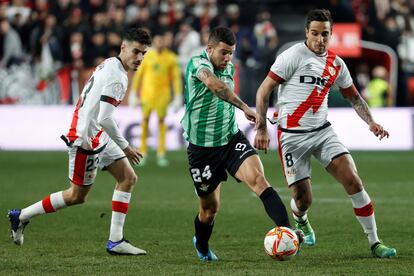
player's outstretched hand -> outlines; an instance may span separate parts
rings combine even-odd
[[[143,156],[142,155],[142,154],[137,151],[139,150],[132,148],[129,144],[124,150],[124,152],[126,156],[131,162],[134,165],[138,165]]]
[[[389,135],[388,131],[383,128],[380,124],[373,122],[369,124],[369,128],[371,132],[373,132],[375,136],[379,137],[379,140],[381,140],[385,137],[388,138],[389,136]]]
[[[256,113],[251,109],[247,106],[243,109],[243,113],[244,112],[246,118],[253,124],[256,124]]]
[[[259,128],[257,130],[254,142],[254,147],[260,150],[264,150],[265,153],[267,153],[267,150],[269,146],[270,140],[269,135],[267,129]]]

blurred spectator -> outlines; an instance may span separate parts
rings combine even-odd
[[[113,32],[109,32],[107,35],[108,52],[108,56],[112,57],[117,55],[119,51],[119,48],[122,42],[122,39],[119,33]]]
[[[71,12],[69,18],[63,24],[64,28],[65,26],[66,33],[69,37],[72,33],[76,32],[80,32],[85,36],[89,35],[90,31],[90,27],[87,23],[84,17],[84,15],[82,11],[79,7],[74,7]]]
[[[276,29],[271,21],[271,16],[269,12],[265,9],[257,13],[256,22],[254,26],[254,35],[257,42],[257,57],[260,64],[260,68],[262,69],[260,73],[263,77],[267,74],[268,68],[270,68],[276,56],[279,41]]]
[[[17,64],[20,63],[23,57],[22,44],[20,38],[18,34],[11,26],[9,22],[6,18],[0,18],[0,35],[2,38],[2,52],[1,50],[2,55],[0,58],[0,68],[8,67],[13,64]]]
[[[16,13],[10,22],[11,26],[17,31],[22,42],[22,47],[25,52],[29,52],[30,51],[30,47],[27,38],[30,37],[31,28],[31,21],[29,20],[24,21],[23,17],[20,13]]]
[[[396,20],[392,15],[388,15],[385,19],[383,32],[381,34],[381,39],[384,44],[389,46],[395,51],[397,51],[397,48],[400,42],[401,32],[398,27]]]
[[[118,34],[122,33],[123,27],[125,26],[124,17],[125,19],[125,14],[124,9],[120,8],[116,8],[110,13],[109,20],[110,20],[109,25],[109,30],[112,32],[118,33]]]
[[[17,32],[19,34],[23,49],[26,52],[30,52],[28,40],[27,38],[30,37],[31,26],[32,22],[31,17],[31,10],[29,6],[31,1],[25,0],[12,0],[6,10],[6,15],[9,21],[12,26]]]
[[[146,0],[134,0],[126,7],[125,12],[125,23],[128,25],[132,24],[138,18],[141,11],[141,10],[145,8],[146,4]]]
[[[36,59],[39,59],[44,45],[48,46],[51,54],[54,61],[63,62],[63,51],[62,47],[63,37],[63,31],[60,26],[57,25],[56,17],[52,14],[48,14],[45,19],[32,30],[30,37],[30,43],[33,57]]]
[[[96,33],[97,32],[107,32],[109,27],[109,17],[107,13],[103,10],[97,10],[92,16],[92,32]]]
[[[59,0],[55,1],[51,1],[50,13],[52,13],[57,19],[62,24],[67,24],[66,20],[67,21],[71,14],[71,10],[73,6],[73,5],[70,0]]]
[[[20,19],[19,20],[22,25],[26,23],[29,19],[31,13],[31,9],[30,8],[26,6],[28,1],[24,0],[12,0],[9,7],[7,7],[6,14],[9,21],[10,22],[14,21],[14,20],[17,15]]]
[[[240,28],[240,7],[236,4],[230,4],[226,7],[225,12],[226,10],[226,25],[230,28],[231,28],[234,33],[237,34]]]
[[[78,70],[82,69],[84,67],[84,63],[83,61],[85,49],[84,38],[83,34],[80,32],[73,32],[70,37],[70,56],[72,61],[72,65],[71,63],[73,69]]]
[[[368,85],[368,84],[370,80],[370,69],[367,63],[363,62],[362,62],[358,64],[355,69],[355,85],[358,91],[364,91]]]
[[[191,56],[199,55],[207,48],[208,40],[210,32],[208,28],[204,28],[201,32],[200,35],[200,43],[199,47],[193,49],[193,50],[190,55]]]
[[[164,31],[164,43],[165,47],[171,50],[175,53],[177,53],[177,48],[175,46],[174,41],[175,37],[174,36],[174,32],[170,29],[168,29]]]
[[[210,0],[203,2],[204,1],[199,1],[199,3],[195,6],[194,10],[194,14],[196,17],[195,24],[193,25],[196,30],[200,31],[206,28],[210,28],[211,26],[216,24],[218,13],[217,5],[216,0]]]
[[[101,63],[107,56],[108,58],[108,51],[109,53],[108,45],[106,42],[106,36],[104,32],[98,31],[92,34],[92,35],[89,43],[86,50],[86,54],[84,58],[86,67],[95,67]]]
[[[276,30],[271,21],[271,17],[270,13],[266,10],[261,10],[256,16],[256,22],[254,28],[254,34],[256,38],[257,42],[257,45],[260,51],[264,50],[267,46],[267,41],[273,38],[277,38],[277,34]]]
[[[180,24],[180,30],[176,37],[176,43],[178,46],[178,50],[179,62],[184,75],[187,67],[187,63],[191,56],[193,49],[200,47],[200,34],[192,28],[191,24],[187,21]]]
[[[154,26],[154,22],[152,20],[149,8],[145,7],[141,8],[135,19],[128,25],[131,27],[141,27],[145,28],[149,30],[153,30]]]
[[[157,20],[153,31],[156,33],[158,32],[162,32],[170,29],[170,19],[167,13],[163,12],[162,12],[158,15]]]
[[[411,15],[409,7],[405,7],[407,8],[403,8],[404,13],[403,14],[403,23],[402,34],[400,42],[398,46],[398,54],[400,58],[402,63],[402,67],[406,72],[410,72],[414,73],[414,30],[413,25],[414,17]],[[414,4],[414,1],[411,2]]]
[[[151,17],[156,17],[158,13],[159,15],[160,9],[159,10],[160,0],[148,0],[147,3],[147,5],[149,9]]]
[[[390,87],[387,81],[387,72],[384,66],[375,66],[372,72],[372,78],[369,82],[367,87],[364,91],[363,96],[367,102],[370,107],[385,107],[390,106],[391,101],[390,92]]]

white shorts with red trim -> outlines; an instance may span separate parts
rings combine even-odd
[[[77,185],[87,186],[93,184],[96,177],[98,168],[103,169],[111,164],[116,161],[125,157],[124,153],[110,138],[105,147],[101,150],[94,151],[86,150],[82,148],[78,147],[68,147],[69,163],[69,178],[71,182]]]
[[[346,147],[340,142],[338,137],[331,126],[325,128],[318,131],[303,133],[294,133],[284,132],[278,129],[279,155],[287,182],[289,186],[298,181],[304,179],[311,177],[311,157],[312,155],[326,168],[333,159],[343,154],[349,153]]]

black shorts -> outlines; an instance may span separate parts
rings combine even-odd
[[[256,150],[251,145],[247,139],[241,131],[240,131],[233,136],[228,144],[224,146],[214,147],[202,147],[190,143],[187,149],[189,164],[189,170],[198,196],[202,197],[209,194],[214,191],[221,182],[227,180],[227,170],[237,181],[241,182],[235,177],[235,175],[243,161],[250,156],[257,154]]]

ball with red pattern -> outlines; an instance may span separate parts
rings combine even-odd
[[[265,237],[264,242],[264,248],[266,253],[271,257],[277,260],[282,261],[287,260],[296,255],[299,249],[299,241],[297,236],[294,231],[286,227],[275,227],[268,232]]]

